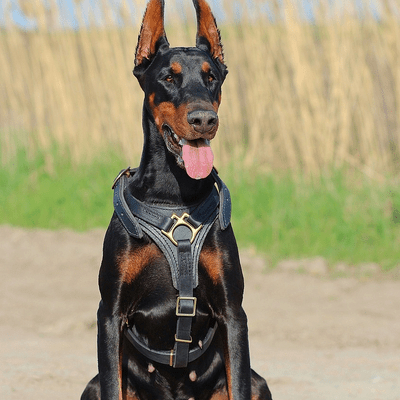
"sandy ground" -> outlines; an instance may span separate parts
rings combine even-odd
[[[331,400],[335,399],[400,400],[400,280],[391,276],[370,278],[317,276],[279,270],[266,272],[262,260],[243,254],[242,261],[246,280],[245,307],[248,317],[253,368],[267,379],[275,400]],[[62,399],[78,399],[87,382],[96,372],[96,336],[95,319],[99,297],[97,285],[97,277],[104,231],[94,231],[83,234],[66,231],[54,232],[13,228],[2,226],[0,230],[0,399],[16,400],[29,399],[53,400]]]

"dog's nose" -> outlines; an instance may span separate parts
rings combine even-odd
[[[193,126],[194,130],[202,134],[208,133],[211,129],[215,127],[218,122],[218,116],[216,112],[209,110],[199,110],[188,113],[187,119],[189,124]]]

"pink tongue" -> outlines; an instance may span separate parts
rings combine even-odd
[[[182,146],[182,157],[184,161],[185,168],[189,176],[194,179],[203,179],[207,177],[211,172],[213,165],[213,161],[214,157],[210,145],[203,141],[199,141],[195,142],[188,142]]]

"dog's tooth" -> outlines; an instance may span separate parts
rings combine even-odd
[[[183,146],[184,145],[188,143],[186,139],[182,138],[181,138],[179,142],[179,145]]]
[[[200,340],[198,343],[198,344],[201,350],[203,347],[203,342]]]
[[[155,367],[150,363],[148,365],[148,371],[149,373],[153,373],[155,371]]]
[[[176,141],[179,141],[179,138],[175,133],[173,134]]]

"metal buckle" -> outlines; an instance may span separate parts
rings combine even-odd
[[[177,299],[176,310],[176,316],[181,317],[194,317],[196,313],[197,298],[195,297],[179,297],[178,295]],[[192,300],[193,302],[193,312],[189,314],[187,313],[183,313],[179,312],[180,300]]]
[[[186,340],[177,338],[176,333],[175,336],[175,341],[177,342],[186,343],[190,343],[188,344],[192,343],[192,337],[190,337],[190,340]]]
[[[115,179],[112,186],[112,190],[114,189],[116,185],[120,178],[124,175],[130,176],[130,166],[124,170],[121,171]]]
[[[201,225],[197,228],[194,227],[187,221],[184,219],[190,217],[190,215],[189,214],[185,212],[181,217],[179,217],[174,213],[171,217],[171,218],[176,220],[175,224],[174,224],[168,232],[161,230],[162,233],[170,239],[175,246],[179,246],[176,240],[174,239],[173,234],[176,228],[179,226],[183,225],[187,227],[191,230],[192,236],[190,242],[192,244],[197,234],[203,226],[204,225]]]

